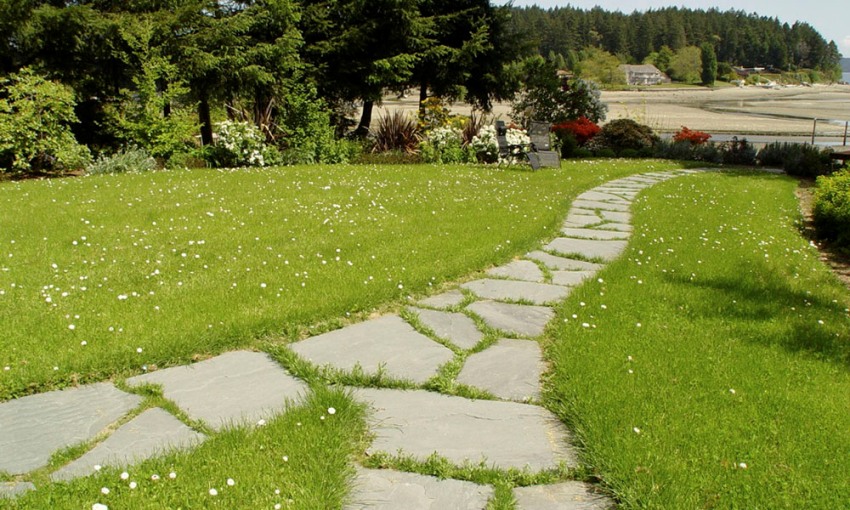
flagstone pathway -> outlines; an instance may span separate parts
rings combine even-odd
[[[641,189],[691,171],[642,174],[609,182],[577,197],[560,234],[540,250],[487,272],[487,277],[460,285],[458,289],[421,300],[402,315],[418,319],[412,324],[399,315],[387,315],[291,344],[289,349],[311,363],[344,371],[355,370],[419,384],[425,383],[458,354],[468,355],[455,382],[490,393],[495,399],[471,399],[421,390],[355,388],[352,395],[371,406],[371,429],[376,438],[368,451],[407,455],[423,460],[435,453],[458,465],[483,463],[497,469],[517,469],[535,472],[579,465],[569,432],[553,414],[537,404],[540,397],[540,376],[546,369],[539,343],[535,341],[555,314],[553,306],[625,250],[631,230],[630,205]],[[18,476],[46,466],[53,452],[101,437],[118,424],[114,431],[83,455],[52,473],[52,480],[66,480],[92,473],[95,465],[127,465],[171,448],[189,448],[207,438],[162,409],[148,409],[127,420],[142,399],[107,382],[35,395],[0,404],[0,470]],[[168,368],[128,379],[127,386],[160,385],[164,395],[190,417],[217,431],[229,425],[249,425],[282,412],[285,401],[298,401],[309,389],[264,353],[235,351],[193,365]],[[492,487],[389,470],[358,469],[350,504],[344,509],[483,509],[495,492]],[[614,503],[584,483],[570,482],[514,489],[517,510],[573,509],[606,509]],[[37,487],[28,482],[0,482],[0,498],[15,497]],[[487,326],[482,332],[473,317]]]

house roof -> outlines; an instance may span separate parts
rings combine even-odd
[[[626,72],[633,73],[641,73],[654,74],[656,73],[661,74],[661,71],[653,65],[649,64],[635,65],[629,65],[628,64],[619,66]]]

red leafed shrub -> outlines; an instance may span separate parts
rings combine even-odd
[[[711,135],[707,133],[690,129],[684,126],[682,126],[680,130],[675,133],[673,137],[674,142],[689,142],[693,145],[701,145],[707,142],[711,137]]]
[[[602,129],[596,124],[583,116],[577,119],[553,125],[552,130],[558,138],[562,138],[565,134],[571,134],[575,139],[579,146],[583,146],[591,139],[599,133]]]

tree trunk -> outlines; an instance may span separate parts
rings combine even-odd
[[[201,133],[201,142],[203,146],[213,145],[213,132],[210,108],[209,99],[205,93],[201,98],[198,105],[198,111],[199,121],[201,125],[200,129]]]
[[[424,112],[424,103],[428,98],[428,87],[427,82],[423,81],[420,85],[419,104],[419,109],[420,113]]]
[[[370,127],[372,116],[373,107],[374,103],[370,100],[363,102],[363,109],[359,125],[355,131],[355,136],[359,137],[364,138],[368,135]]]

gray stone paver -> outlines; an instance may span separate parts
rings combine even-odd
[[[417,314],[421,322],[433,331],[439,337],[448,340],[456,346],[462,349],[472,349],[484,337],[483,333],[477,329],[475,322],[467,316],[461,313],[452,313],[425,309],[409,308],[409,310]]]
[[[542,263],[548,268],[558,270],[574,271],[578,270],[595,271],[602,269],[603,265],[574,259],[556,256],[542,251],[535,251],[527,254],[526,257],[536,260]]]
[[[58,450],[82,442],[91,440],[142,402],[141,397],[120,391],[109,383],[99,383],[82,387],[44,393],[21,398],[0,404],[0,470],[12,474],[22,474],[46,465],[51,455]]]
[[[583,200],[575,200],[572,204],[576,207],[585,209],[605,211],[620,211],[624,212],[630,210],[630,204],[626,204],[606,202]]]
[[[488,326],[505,332],[530,337],[536,337],[543,333],[545,327],[554,316],[554,312],[550,307],[512,304],[486,300],[484,301],[477,301],[468,305],[467,309],[481,317]]]
[[[597,190],[590,190],[579,195],[576,199],[584,201],[592,201],[618,203],[628,205],[629,205],[630,201],[623,198],[623,197]]]
[[[569,290],[559,286],[547,284],[519,281],[487,279],[480,279],[460,285],[465,289],[469,290],[481,298],[497,300],[510,300],[514,301],[525,300],[535,304],[540,305],[560,300],[564,298],[569,294]]]
[[[609,211],[601,211],[600,213],[604,220],[612,222],[621,223],[631,223],[631,213],[627,212]]]
[[[0,482],[0,500],[5,499],[13,499],[37,488],[32,482]]]
[[[507,400],[524,401],[540,399],[540,377],[545,370],[545,364],[540,346],[537,342],[529,340],[501,339],[495,344],[481,352],[472,355],[467,359],[463,368],[457,378],[457,382],[486,390],[497,397]]]
[[[603,241],[568,238],[556,238],[543,248],[544,249],[561,253],[567,255],[577,254],[584,258],[595,259],[600,259],[606,261],[611,261],[617,258],[625,249],[627,245],[627,241],[621,240]]]
[[[321,366],[328,365],[341,370],[351,371],[358,366],[367,374],[375,374],[382,368],[387,375],[402,379],[408,379],[416,383],[423,383],[436,374],[439,367],[453,358],[453,351],[417,332],[399,317],[394,315],[388,315],[310,338],[288,346],[291,350],[309,361]]]
[[[187,448],[198,444],[204,440],[205,436],[193,430],[162,409],[152,407],[119,428],[116,432],[81,457],[62,467],[51,475],[52,480],[66,480],[93,474],[95,465],[108,466],[126,466],[152,457],[170,450]]]
[[[632,225],[625,223],[604,223],[595,227],[596,229],[605,230],[611,230],[623,232],[632,232],[633,230]]]
[[[587,279],[591,278],[597,273],[594,271],[556,271],[552,273],[552,283],[557,285],[570,286],[577,286]]]
[[[527,260],[515,260],[505,265],[489,269],[486,273],[490,276],[500,277],[526,281],[533,282],[544,282],[544,274],[534,262]]]
[[[570,213],[567,217],[565,221],[565,225],[569,225],[579,227],[583,227],[598,224],[604,220],[600,216],[593,214],[576,214]]]
[[[611,240],[624,240],[630,238],[630,233],[611,230],[604,230],[598,229],[565,227],[561,229],[561,233],[566,236],[569,237],[584,239]]]
[[[583,483],[575,481],[569,481],[558,484],[538,486],[518,487],[512,490],[517,503],[516,510],[608,510],[614,506],[613,501],[601,495],[592,493],[589,486]]]
[[[375,438],[369,452],[410,455],[422,461],[435,453],[457,464],[484,462],[488,466],[504,469],[515,468],[536,471],[555,468],[562,462],[569,466],[576,466],[576,455],[570,444],[570,434],[556,416],[542,407],[512,402],[476,400],[419,390],[354,389],[354,398],[368,403],[373,410],[370,420]]]
[[[444,309],[451,308],[458,305],[464,301],[465,297],[463,293],[456,289],[454,289],[419,301],[417,304],[421,306]]]
[[[306,394],[307,388],[306,384],[290,375],[279,365],[264,353],[244,351],[232,351],[192,365],[169,368],[128,379],[127,384],[132,387],[147,384],[158,384],[162,386],[164,396],[174,402],[193,419],[202,420],[214,429],[219,430],[229,425],[236,425],[256,422],[260,419],[272,416],[283,410],[287,400],[296,400]]]
[[[344,506],[345,510],[484,510],[489,499],[493,496],[495,491],[492,487],[480,485],[470,482],[448,479],[442,480],[434,477],[391,470],[379,470],[359,468],[354,483],[352,502]]]

